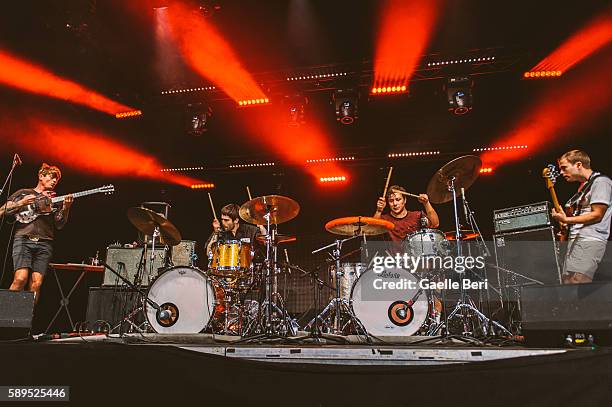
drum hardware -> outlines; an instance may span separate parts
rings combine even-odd
[[[455,226],[456,253],[457,257],[463,257],[462,237],[457,198],[458,190],[461,190],[466,221],[480,234],[474,217],[465,198],[465,192],[477,179],[482,162],[477,156],[468,155],[457,158],[444,165],[431,179],[427,189],[430,200],[434,203],[444,203],[452,200]],[[444,327],[447,335],[450,329],[449,321],[456,317],[460,318],[463,326],[463,335],[475,335],[469,326],[471,312],[484,328],[485,335],[494,334],[494,326],[504,332],[511,335],[509,331],[498,322],[486,317],[478,308],[461,283],[459,299],[451,312],[447,313],[444,324],[439,325],[435,332],[439,332]],[[485,253],[490,255],[483,238]]]
[[[245,334],[249,336],[244,340],[273,339],[297,334],[297,327],[286,310],[283,299],[278,290],[278,275],[280,271],[278,265],[277,246],[281,239],[277,231],[278,224],[286,222],[294,218],[299,212],[299,204],[291,198],[278,195],[269,195],[251,199],[240,207],[239,214],[244,221],[259,225],[265,224],[268,232],[265,236],[265,245],[266,251],[263,269],[264,297],[258,308],[257,320]]]

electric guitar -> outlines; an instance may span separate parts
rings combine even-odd
[[[18,222],[26,224],[30,223],[40,216],[54,212],[57,208],[52,207],[55,204],[62,203],[68,195],[61,195],[63,196],[48,197],[44,195],[38,196],[34,202],[25,206],[12,210],[8,211],[8,213],[13,215]],[[112,194],[114,191],[114,186],[110,184],[97,188],[78,192],[71,194],[74,198],[101,193],[108,194]],[[24,193],[13,198],[15,203],[24,197],[30,193]]]
[[[554,185],[557,179],[560,175],[560,173],[554,164],[550,164],[545,168],[543,169],[542,174],[545,180],[546,186],[550,193],[555,211],[560,212],[567,213],[560,204],[555,190]],[[559,222],[559,231],[557,235],[560,241],[567,241],[569,233],[569,229],[568,225],[561,222]]]

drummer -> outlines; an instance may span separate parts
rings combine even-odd
[[[398,191],[406,192],[406,189],[397,185],[393,185],[388,190],[386,197],[379,197],[377,202],[376,211],[373,216],[375,218],[380,218],[391,222],[396,226],[387,233],[392,241],[399,241],[404,240],[406,236],[422,228],[437,228],[439,225],[439,217],[429,200],[428,195],[424,194],[419,195],[418,200],[423,206],[423,210],[415,211],[410,211],[406,209],[407,196],[397,192]],[[385,214],[381,214],[389,202],[390,212]]]
[[[210,252],[213,244],[219,240],[241,240],[252,245],[259,234],[264,235],[267,233],[265,227],[261,225],[257,226],[242,222],[239,215],[240,206],[233,203],[224,206],[221,210],[221,222],[215,218],[212,223],[213,231],[206,243],[206,253]]]

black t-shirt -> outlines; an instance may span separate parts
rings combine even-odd
[[[54,231],[56,224],[54,213],[44,214],[39,216],[32,222],[25,224],[18,222],[15,223],[15,236],[25,236],[48,240],[53,240],[54,236]],[[28,189],[21,189],[12,194],[8,199],[10,201],[16,201],[27,195],[34,195],[38,196],[44,195],[32,189],[26,188]]]

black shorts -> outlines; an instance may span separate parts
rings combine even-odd
[[[22,268],[27,268],[44,275],[46,272],[52,256],[52,242],[48,240],[43,240],[33,241],[25,236],[15,236],[13,244],[13,260],[14,270]]]

